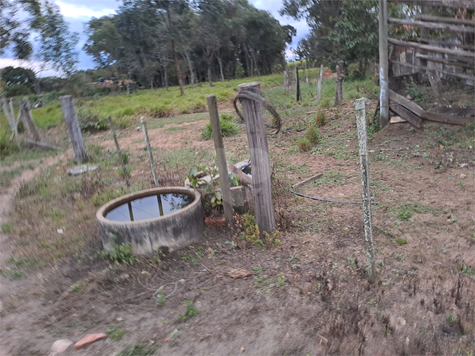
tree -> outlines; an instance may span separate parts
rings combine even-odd
[[[10,66],[3,68],[0,72],[0,80],[6,82],[6,88],[16,85],[25,85],[31,89],[35,86],[36,76],[33,70],[20,67],[15,67]]]
[[[16,59],[29,59],[33,52],[33,48],[29,40],[29,36],[32,30],[36,30],[41,17],[40,2],[36,0],[0,0],[0,55],[4,54],[6,49],[11,48]]]
[[[288,15],[297,19],[305,18],[312,30],[311,34],[298,45],[304,54],[320,56],[334,62],[340,59],[350,61],[359,60],[365,67],[368,59],[376,56],[378,48],[378,4],[377,0],[342,1],[320,0],[310,2],[306,0],[284,0],[284,6],[281,11],[281,15]]]
[[[39,53],[39,57],[57,71],[61,71],[69,76],[72,72],[78,60],[78,55],[75,46],[79,38],[78,34],[69,32],[68,26],[63,17],[58,6],[56,4],[46,1],[43,5],[41,13],[41,20],[39,26],[39,37],[41,40],[41,45]]]

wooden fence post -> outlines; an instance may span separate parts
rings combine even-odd
[[[357,127],[359,146],[360,165],[362,178],[362,188],[363,205],[364,219],[365,241],[365,247],[367,258],[367,264],[368,278],[371,283],[375,282],[376,277],[375,258],[373,241],[372,228],[371,198],[370,191],[370,186],[369,169],[367,147],[367,139],[365,105],[370,102],[367,98],[356,99],[354,104],[356,112]]]
[[[69,137],[71,142],[77,163],[80,164],[88,161],[88,158],[77,116],[74,107],[71,95],[67,95],[59,97],[59,99],[62,109],[68,132]]]
[[[140,119],[140,121],[144,135],[144,137],[150,161],[152,174],[154,181],[155,186],[159,186],[158,178],[157,177],[156,172],[156,168],[151,147],[147,129],[145,120],[143,116]]]
[[[387,0],[379,0],[379,65],[380,69],[379,73],[380,85],[380,129],[384,128],[389,122],[389,88],[388,57],[388,23],[387,4]]]
[[[33,120],[33,118],[31,112],[31,108],[30,104],[29,99],[26,95],[22,100],[21,107],[22,114],[21,115],[22,120],[25,127],[25,128],[29,134],[35,141],[39,142],[42,140],[41,139],[36,126]]]
[[[320,71],[319,76],[317,87],[317,100],[316,104],[319,105],[321,100],[321,91],[322,87],[323,73],[323,63],[320,67]]]
[[[12,135],[15,137],[18,148],[20,148],[20,145],[18,133],[16,121],[14,116],[14,112],[10,112],[6,100],[3,96],[2,101],[2,105],[4,113],[7,119],[12,131]],[[11,136],[10,141],[12,138]]]
[[[227,167],[226,158],[219,119],[217,103],[215,95],[207,95],[207,101],[212,131],[220,177],[220,184],[224,209],[225,221],[228,226],[232,224],[234,212]]]
[[[240,99],[242,105],[249,145],[252,168],[252,189],[254,201],[257,224],[261,233],[264,232],[271,233],[275,230],[276,226],[272,196],[271,179],[271,172],[268,145],[267,141],[265,124],[263,116],[263,108],[262,103],[253,100],[245,99]],[[243,93],[250,92],[254,94],[260,95],[261,91],[259,82],[252,82],[238,85],[238,89],[239,93]]]
[[[296,87],[296,98],[297,102],[299,101],[301,97],[300,95],[300,91],[299,74],[299,70],[297,66],[295,68]]]
[[[130,185],[128,175],[127,173],[125,164],[120,147],[118,141],[115,131],[113,127],[111,117],[109,116],[108,115],[107,119],[115,144],[117,152],[118,153],[122,168],[127,187],[131,186]]]
[[[291,82],[288,70],[285,70],[284,73],[284,89],[287,95],[288,95],[291,89]]]
[[[342,90],[343,80],[344,76],[343,71],[343,66],[344,62],[342,61],[338,61],[338,64],[336,68],[337,74],[337,84],[336,91],[335,106],[340,106],[342,101],[342,95],[343,97]]]

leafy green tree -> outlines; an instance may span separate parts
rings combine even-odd
[[[33,48],[30,42],[29,37],[31,30],[36,30],[38,27],[39,19],[41,18],[40,1],[34,0],[0,0],[0,55],[4,54],[6,49],[11,48],[16,59],[29,59],[33,52]]]
[[[78,54],[75,48],[79,38],[78,33],[71,33],[58,6],[51,2],[47,1],[42,5],[41,18],[39,25],[39,35],[41,42],[41,46],[39,52],[39,57],[57,71],[61,71],[69,76],[73,71],[75,66],[78,61]]]
[[[299,43],[298,49],[306,56],[314,56],[327,59],[334,62],[340,59],[348,61],[359,60],[364,72],[368,59],[377,56],[378,46],[378,0],[341,1],[321,0],[312,1],[302,0],[284,0],[283,7],[281,14],[290,16],[299,19],[305,18],[312,30],[311,34]]]
[[[11,66],[3,68],[0,72],[0,80],[6,82],[6,88],[16,85],[25,85],[31,89],[34,87],[36,80],[36,76],[33,70],[20,67],[15,67],[17,68]]]

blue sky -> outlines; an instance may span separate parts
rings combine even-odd
[[[70,26],[70,30],[80,33],[80,42],[78,43],[79,59],[78,69],[83,69],[92,68],[95,66],[92,58],[85,53],[82,48],[86,39],[84,33],[84,24],[93,17],[99,17],[113,13],[120,5],[123,1],[115,0],[55,0],[56,4],[60,7],[62,13]],[[277,13],[282,7],[282,0],[248,0],[257,8],[262,9],[270,12],[283,25],[289,24],[293,26],[297,29],[297,34],[292,44],[288,47],[295,47],[299,40],[305,36],[309,31],[307,24],[303,21],[296,21],[290,18],[281,16]],[[26,65],[9,58],[0,58],[0,68],[10,65]],[[37,62],[29,62],[28,66],[38,67],[40,64]],[[50,71],[45,71],[42,76],[55,74]],[[291,56],[290,50],[287,50],[287,56]]]

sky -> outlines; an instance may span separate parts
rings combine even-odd
[[[86,40],[84,32],[84,24],[89,21],[92,17],[99,17],[110,14],[113,14],[123,1],[120,0],[56,0],[55,2],[60,8],[62,13],[69,25],[70,30],[80,34],[80,40],[77,46],[79,54],[79,62],[76,68],[81,70],[96,67],[91,57],[81,50]],[[282,7],[282,0],[249,0],[256,8],[268,11],[283,25],[293,25],[297,30],[297,35],[293,40],[292,44],[287,47],[286,56],[290,58],[294,57],[290,49],[296,47],[298,41],[310,32],[305,21],[297,21],[291,18],[279,16],[278,12]],[[38,61],[34,61],[27,63],[23,63],[4,56],[4,58],[0,58],[0,69],[9,65],[18,66],[27,66],[32,67],[38,71],[41,67],[42,63]],[[38,74],[41,76],[48,76],[57,74],[53,71],[47,70]]]

